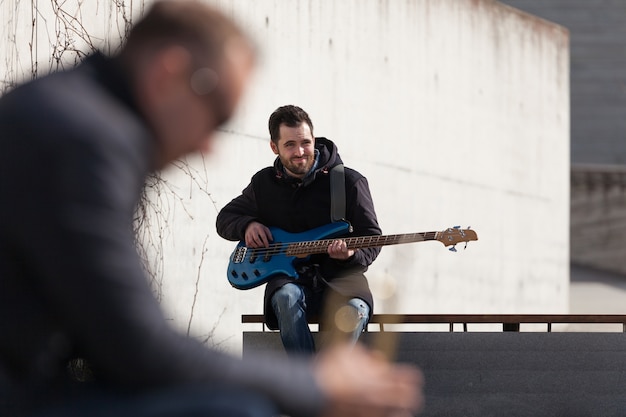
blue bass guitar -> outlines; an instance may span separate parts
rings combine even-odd
[[[285,274],[297,279],[298,275],[294,262],[298,259],[304,259],[313,254],[326,253],[329,245],[337,238],[344,235],[350,231],[350,224],[341,221],[332,223],[300,233],[289,233],[277,228],[270,228],[274,241],[266,248],[248,248],[242,240],[231,254],[227,274],[228,280],[233,287],[243,290],[253,288],[268,282],[273,276]],[[456,252],[455,245],[460,242],[468,242],[477,239],[476,231],[469,229],[461,229],[457,226],[440,232],[428,232],[391,235],[380,235],[356,237],[341,237],[346,243],[349,249],[367,248],[432,240],[438,240],[446,246],[453,246],[449,249]]]

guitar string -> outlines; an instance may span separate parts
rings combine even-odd
[[[290,246],[296,245],[291,248],[291,252],[297,254],[302,254],[311,253],[306,249],[326,249],[335,239],[322,239],[324,240],[297,242],[286,242],[272,243],[267,247],[256,248],[244,247],[248,250],[252,251],[255,256],[265,256],[277,254],[290,249]],[[364,240],[372,240],[388,242],[393,241],[398,244],[403,243],[402,240],[407,240],[407,243],[416,242],[409,236],[419,236],[423,239],[430,238],[432,241],[438,232],[424,232],[418,233],[399,235],[379,235],[345,238],[345,240],[351,243],[356,242],[361,239]],[[373,246],[364,246],[367,247],[375,247],[384,245],[372,244],[374,242],[367,242]]]

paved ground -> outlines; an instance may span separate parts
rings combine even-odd
[[[570,314],[626,314],[626,276],[614,274],[577,266],[572,266],[571,271],[570,302]],[[571,325],[567,327],[568,331],[576,330],[593,331],[621,331],[622,325]]]

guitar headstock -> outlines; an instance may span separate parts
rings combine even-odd
[[[461,229],[460,226],[455,226],[442,231],[437,233],[435,238],[442,243],[447,247],[452,246],[449,250],[456,252],[455,245],[461,242],[466,242],[466,246],[468,241],[474,241],[478,240],[477,235],[475,231],[469,228],[465,229]]]

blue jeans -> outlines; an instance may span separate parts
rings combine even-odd
[[[319,301],[314,298],[320,295],[307,288],[292,283],[288,283],[279,289],[272,295],[271,304],[278,320],[278,325],[283,345],[289,355],[309,355],[315,353],[315,344],[307,320],[307,302],[311,301],[316,305]],[[346,335],[349,343],[355,344],[369,321],[370,306],[360,298],[351,298],[343,305],[335,309],[335,324],[332,331],[339,331]]]

